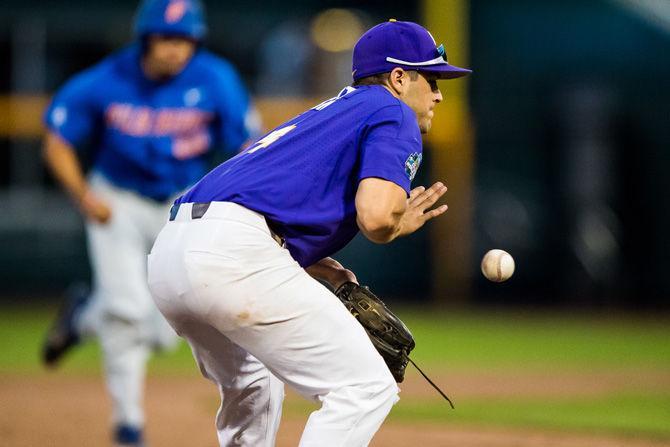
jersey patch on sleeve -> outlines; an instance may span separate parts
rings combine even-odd
[[[413,180],[420,166],[422,159],[422,154],[415,152],[410,154],[405,163],[405,172],[410,181]]]

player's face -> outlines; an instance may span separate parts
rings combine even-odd
[[[181,72],[195,52],[196,44],[195,42],[184,37],[156,35],[149,35],[145,57],[145,63],[151,74],[157,77],[169,77],[174,76]]]
[[[410,80],[404,95],[403,101],[416,113],[418,123],[421,133],[426,133],[430,130],[434,114],[433,109],[438,103],[442,101],[442,95],[437,84],[437,76],[429,73],[419,73],[415,80]]]

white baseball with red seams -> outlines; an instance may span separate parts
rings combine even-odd
[[[503,282],[510,278],[514,272],[515,268],[515,263],[513,257],[505,251],[500,249],[492,249],[485,254],[481,263],[481,269],[484,276],[489,280],[495,282]]]

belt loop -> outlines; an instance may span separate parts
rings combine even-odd
[[[202,218],[210,206],[211,202],[206,202],[208,203],[193,203],[191,211],[191,218],[194,219],[198,219]]]
[[[177,203],[178,204],[173,204],[171,208],[170,209],[169,217],[169,221],[174,221],[176,217],[181,204]]]

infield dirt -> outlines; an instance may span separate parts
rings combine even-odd
[[[91,375],[75,376],[58,372],[24,376],[0,375],[0,445],[7,447],[62,446],[109,446],[110,405],[101,379]],[[432,423],[402,423],[398,421],[387,421],[370,445],[377,447],[419,446],[498,447],[667,447],[667,441],[614,435],[579,433],[551,430],[499,428]],[[149,378],[146,397],[148,417],[147,436],[152,447],[213,447],[217,445],[214,428],[214,419],[218,397],[213,385],[199,377],[164,377]],[[566,393],[576,395],[613,390],[630,383],[631,377],[621,374],[605,375],[576,374],[557,377],[535,374],[510,377],[495,375],[450,375],[448,381],[450,390],[457,390],[458,396],[509,396],[518,394],[551,396]],[[305,414],[291,410],[284,415],[277,443],[278,447],[296,446],[305,420]],[[408,378],[400,396],[429,397],[435,392],[417,376]],[[668,388],[670,380],[669,374],[650,373],[642,376],[642,386]],[[293,394],[289,393],[286,403],[300,400]],[[439,382],[447,383],[445,378],[438,378]]]

